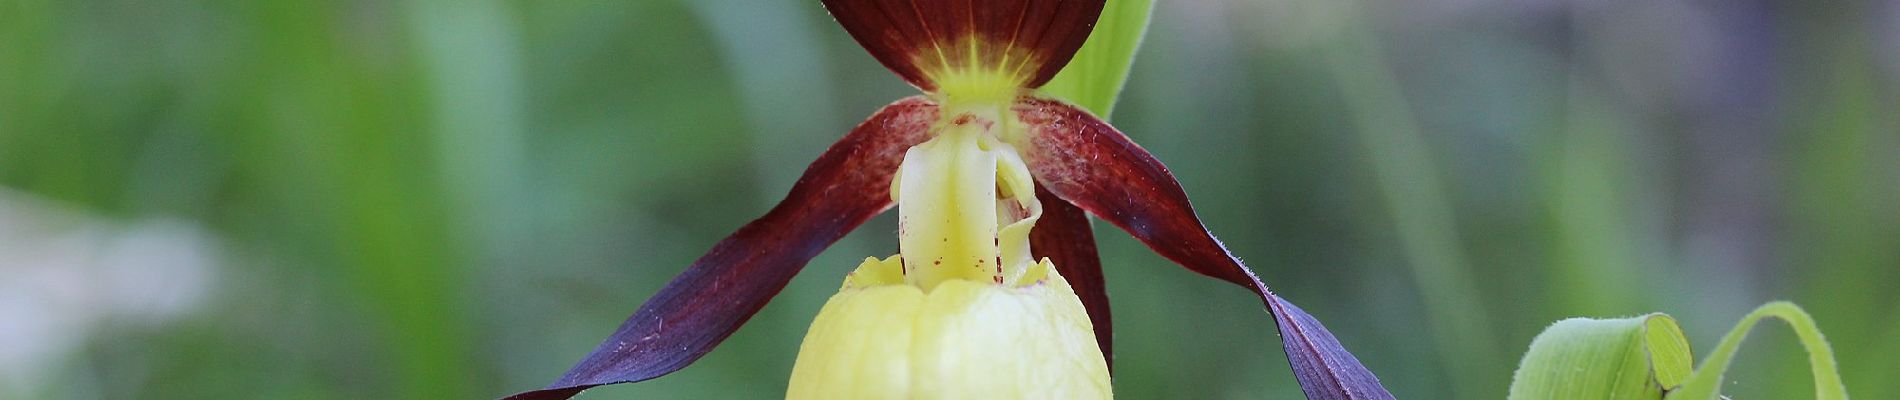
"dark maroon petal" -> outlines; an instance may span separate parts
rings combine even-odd
[[[1232,282],[1255,292],[1273,313],[1292,367],[1310,399],[1388,399],[1392,397],[1378,382],[1377,378],[1346,351],[1316,319],[1272,294],[1250,269],[1228,252],[1197,218],[1184,191],[1162,163],[1108,124],[1081,109],[1055,100],[1025,97],[1013,108],[1030,131],[1025,157],[1035,178],[1050,192],[1127,231],[1161,255],[1197,273]]]
[[[922,97],[911,97],[887,106],[837,142],[807,169],[784,200],[762,217],[746,225],[720,243],[652,297],[599,346],[553,384],[542,390],[518,394],[508,399],[566,399],[587,388],[607,384],[634,382],[655,378],[683,368],[710,351],[765,305],[809,260],[857,226],[891,206],[890,184],[907,148],[926,140],[928,128],[937,119],[937,106]]]
[[[1340,400],[1361,399],[1390,399],[1394,397],[1382,387],[1376,376],[1371,373],[1314,317],[1275,294],[1269,293],[1265,298],[1274,316],[1281,335],[1284,349],[1308,399]]]
[[[928,78],[931,73],[959,67],[999,67],[1019,72],[1025,87],[1037,87],[1047,82],[1069,61],[1088,36],[1106,0],[1025,1],[1021,0],[824,0],[825,7],[856,41],[884,65],[921,90],[934,91],[938,86]],[[973,52],[970,46],[972,39],[977,42]]]
[[[1112,326],[1108,298],[1090,222],[1084,211],[1038,186],[1036,196],[1043,204],[1043,214],[1030,233],[1031,249],[1034,257],[1049,259],[1079,297],[1089,316],[1099,346],[1111,370],[1113,366]]]

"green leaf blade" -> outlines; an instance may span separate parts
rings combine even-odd
[[[1689,376],[1691,358],[1686,340],[1674,319],[1664,314],[1656,313],[1632,318],[1614,319],[1571,318],[1557,322],[1536,337],[1519,366],[1509,393],[1509,399],[1661,399],[1665,388],[1676,386]]]
[[[1049,82],[1040,88],[1043,92],[1081,106],[1107,121],[1128,76],[1136,52],[1148,26],[1153,7],[1153,0],[1108,0],[1090,36],[1070,62]]]
[[[1648,354],[1650,367],[1660,387],[1671,390],[1683,384],[1693,372],[1693,358],[1686,336],[1673,318],[1665,314],[1653,314],[1645,322],[1645,342],[1649,349]]]

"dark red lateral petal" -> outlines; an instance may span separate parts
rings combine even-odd
[[[812,258],[848,232],[891,206],[890,184],[906,149],[927,139],[929,126],[937,120],[937,105],[918,95],[888,105],[830,147],[819,159],[812,163],[783,200],[764,216],[744,226],[719,243],[640,307],[607,339],[557,381],[541,390],[517,394],[507,399],[565,399],[593,386],[642,381],[680,370],[713,349],[766,304]]]
[[[1018,73],[1024,87],[1039,87],[1053,77],[1072,57],[1089,35],[1106,0],[823,0],[825,7],[856,41],[884,65],[913,85],[926,91],[935,91],[938,87],[930,78],[931,74],[950,68],[975,67],[998,67]],[[979,39],[979,45],[972,49],[968,40]]]
[[[1199,220],[1182,188],[1163,164],[1116,129],[1081,109],[1056,100],[1024,96],[1013,109],[1030,131],[1024,156],[1034,177],[1051,193],[1123,229],[1161,255],[1197,273],[1231,282],[1256,292],[1274,316],[1289,362],[1307,396],[1314,399],[1392,399],[1375,377],[1335,339],[1315,318],[1271,293],[1264,283],[1212,235]]]
[[[1079,297],[1090,319],[1098,345],[1111,371],[1113,367],[1113,337],[1109,303],[1099,257],[1088,216],[1084,211],[1037,186],[1036,196],[1043,204],[1043,214],[1030,234],[1031,251],[1036,259],[1047,257]]]
[[[1376,377],[1365,368],[1317,319],[1291,303],[1272,293],[1267,293],[1266,300],[1276,320],[1286,354],[1308,399],[1339,400],[1366,399],[1390,399],[1394,397],[1384,389]]]

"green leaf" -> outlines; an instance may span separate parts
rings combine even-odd
[[[1649,362],[1656,379],[1660,386],[1667,389],[1677,387],[1683,384],[1691,374],[1694,362],[1688,341],[1682,331],[1673,318],[1663,314],[1655,314],[1658,318],[1648,318],[1645,323],[1645,343],[1648,347]]]
[[[1106,121],[1124,84],[1135,55],[1147,27],[1153,7],[1153,0],[1108,0],[1091,35],[1069,64],[1041,89],[1046,93],[1081,106]]]
[[[1690,375],[1690,356],[1686,339],[1672,317],[1657,313],[1625,319],[1597,319],[1575,318],[1559,321],[1537,336],[1519,366],[1509,393],[1509,399],[1660,399],[1665,388],[1680,382]]]
[[[1680,389],[1670,392],[1667,399],[1672,400],[1705,399],[1719,399],[1720,383],[1740,343],[1758,322],[1765,317],[1774,317],[1789,323],[1808,353],[1815,387],[1815,398],[1825,400],[1839,400],[1847,398],[1831,349],[1810,315],[1794,304],[1782,300],[1763,305],[1743,318],[1723,339],[1703,363],[1701,369],[1697,370]]]
[[[1843,400],[1847,397],[1830,347],[1809,315],[1790,302],[1770,302],[1750,313],[1727,334],[1698,370],[1691,371],[1691,356],[1687,341],[1673,318],[1661,313],[1632,318],[1603,320],[1576,318],[1559,321],[1537,336],[1516,372],[1509,399],[1639,399],[1706,400],[1720,399],[1720,383],[1740,343],[1758,322],[1765,317],[1774,317],[1790,323],[1808,353],[1814,381],[1816,399]]]

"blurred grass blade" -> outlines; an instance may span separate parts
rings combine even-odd
[[[1813,377],[1816,399],[1829,400],[1841,400],[1847,398],[1831,348],[1809,314],[1791,302],[1779,301],[1763,305],[1743,318],[1723,339],[1695,373],[1691,375],[1684,386],[1668,394],[1668,400],[1718,399],[1721,380],[1728,368],[1740,343],[1763,317],[1775,317],[1787,322],[1795,332],[1808,354]]]
[[[1110,0],[1105,5],[1093,31],[1076,55],[1053,79],[1041,88],[1044,92],[1078,105],[1108,120],[1118,96],[1124,85],[1135,55],[1148,25],[1153,7],[1153,0]]]
[[[1691,355],[1685,338],[1674,319],[1664,314],[1657,313],[1622,319],[1571,318],[1557,322],[1538,335],[1520,363],[1509,392],[1509,400],[1545,399],[1660,399],[1665,389],[1680,384],[1690,373]]]
[[[1451,189],[1457,187],[1435,158],[1435,147],[1399,77],[1398,68],[1386,58],[1383,44],[1367,10],[1359,10],[1360,2],[1339,2],[1343,16],[1339,21],[1338,33],[1318,51],[1349,113],[1380,200],[1422,302],[1425,325],[1443,369],[1458,372],[1445,375],[1454,398],[1481,398],[1494,395],[1509,362],[1490,344],[1499,342],[1481,298],[1490,290],[1469,260]]]

